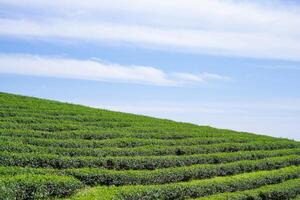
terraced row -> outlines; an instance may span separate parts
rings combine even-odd
[[[75,169],[59,170],[38,168],[4,167],[0,168],[0,178],[2,185],[2,190],[5,191],[0,197],[5,197],[10,195],[17,195],[12,191],[21,191],[17,194],[23,197],[32,197],[39,198],[35,195],[57,196],[56,197],[64,196],[72,193],[77,189],[83,187],[83,183],[91,185],[111,185],[154,184],[159,184],[171,182],[179,182],[178,184],[186,186],[201,181],[183,182],[178,181],[186,181],[193,179],[198,179],[211,178],[217,176],[225,176],[253,171],[260,170],[267,170],[283,168],[279,170],[275,170],[271,177],[268,175],[265,179],[269,181],[269,178],[282,181],[286,179],[294,178],[299,176],[300,167],[295,167],[281,168],[286,166],[297,165],[300,163],[300,156],[291,156],[277,157],[253,161],[240,161],[231,163],[214,165],[199,165],[183,168],[177,168],[148,171],[124,171],[116,172],[112,170],[108,170],[92,169],[88,168],[84,169]],[[144,196],[134,197],[126,195],[119,199],[145,199]],[[122,188],[122,192],[125,187],[129,191],[139,189],[143,186],[127,186]],[[160,192],[160,188],[175,185],[173,184],[166,184],[164,185],[150,186],[152,189],[156,187]],[[111,191],[117,187],[102,187],[99,188],[102,195],[103,190]],[[246,176],[252,180],[252,175],[260,174],[257,172],[251,173]],[[220,179],[220,177],[216,178],[203,180],[203,184],[206,181],[211,182],[215,179]],[[164,199],[174,199],[170,197],[160,197]],[[290,176],[281,178],[285,173]],[[80,182],[70,176],[76,177]],[[271,174],[266,171],[265,174]],[[147,189],[144,185],[145,191],[149,189]],[[157,194],[156,191],[152,193]],[[227,182],[222,179],[226,184]]]
[[[234,192],[227,192],[222,194],[212,195],[207,197],[197,198],[197,200],[212,200],[210,199],[219,200],[229,200],[227,199],[233,200],[254,199],[282,199],[280,200],[289,199],[296,199],[300,197],[296,195],[300,193],[300,179],[296,177],[296,179],[289,180],[282,183],[268,185],[255,189],[242,191]]]
[[[67,139],[102,139],[125,138],[134,138],[157,139],[176,139],[199,138],[235,138],[256,140],[263,139],[278,140],[277,138],[273,138],[268,136],[259,136],[252,134],[247,133],[231,132],[226,131],[228,130],[220,131],[221,130],[216,131],[215,129],[208,127],[202,127],[212,130],[205,132],[198,132],[187,129],[187,130],[179,132],[175,128],[171,130],[167,131],[154,131],[150,128],[146,129],[144,128],[140,130],[116,129],[111,128],[105,129],[98,125],[96,130],[87,130],[83,128],[79,130],[58,131],[42,131],[38,130],[26,129],[23,126],[22,129],[18,129],[14,128],[8,129],[9,124],[0,122],[0,136],[6,136],[23,137],[23,136],[39,138]]]
[[[0,142],[0,151],[35,153],[43,153],[60,155],[67,156],[95,156],[99,157],[116,156],[141,156],[162,155],[181,155],[204,154],[208,153],[229,152],[263,150],[271,150],[291,148],[300,148],[299,143],[293,143],[286,141],[278,141],[274,142],[262,141],[257,141],[245,143],[219,143],[208,145],[174,146],[152,146],[130,147],[125,147],[121,148],[113,147],[91,148],[91,147],[84,148],[58,147],[54,147],[48,148],[47,146],[36,144],[32,145],[32,140],[30,145],[22,141],[15,142],[8,141],[10,142]]]
[[[202,154],[198,154],[183,156],[151,156],[119,157],[75,157],[61,156],[50,154],[28,153],[22,153],[0,152],[0,165],[5,166],[19,166],[42,167],[62,169],[71,168],[94,167],[112,169],[118,170],[125,169],[146,169],[151,170],[161,168],[165,168],[179,166],[187,166],[197,164],[214,164],[231,162],[241,160],[252,160],[278,156],[300,154],[300,149],[285,149],[283,150],[251,151],[224,153]]]
[[[61,176],[51,174],[47,175],[25,174],[18,175],[12,176],[13,175],[0,176],[0,200],[6,200],[25,199],[23,200],[32,199],[47,199],[53,197],[64,197],[70,195],[83,186],[78,180],[72,177],[65,176]]]
[[[71,199],[76,200],[88,200],[92,199],[94,200],[101,199],[105,200],[107,199],[134,200],[171,199],[176,199],[195,198],[207,196],[219,193],[239,191],[248,190],[271,184],[286,183],[287,180],[294,180],[297,184],[300,176],[300,167],[291,166],[289,167],[268,171],[261,171],[241,174],[237,175],[200,180],[195,180],[188,182],[182,182],[159,185],[135,186],[109,187],[94,187],[80,192]],[[299,189],[295,189],[293,196],[299,195]],[[290,188],[295,188],[298,184],[295,186]]]
[[[254,160],[245,160],[219,164],[200,164],[183,167],[177,167],[152,170],[126,170],[118,171],[105,169],[93,168],[63,169],[64,170],[41,168],[17,167],[0,167],[0,176],[10,175],[31,174],[52,174],[73,176],[78,179],[83,183],[89,185],[115,185],[162,184],[172,182],[186,181],[194,179],[203,179],[218,176],[224,176],[241,173],[260,170],[266,170],[275,169],[288,166],[300,164],[300,155],[290,155],[288,156],[272,157],[270,158]]]
[[[0,126],[2,130],[13,130],[17,131],[26,129],[26,132],[34,130],[44,130],[39,132],[50,133],[49,136],[53,133],[57,133],[63,137],[73,131],[76,137],[82,138],[83,132],[88,132],[88,136],[83,136],[92,138],[103,137],[128,137],[163,138],[167,138],[171,139],[193,137],[200,137],[239,136],[249,136],[253,138],[266,137],[248,133],[243,133],[227,130],[217,129],[205,126],[200,127],[195,125],[184,123],[179,123],[168,120],[163,120],[142,116],[121,113],[89,108],[87,107],[69,104],[63,104],[52,101],[2,94],[0,100]],[[88,123],[94,123],[90,128]],[[101,131],[101,134],[93,133]],[[64,134],[60,134],[63,130]],[[115,134],[110,132],[115,132]]]
[[[40,146],[58,147],[73,148],[89,148],[112,147],[116,147],[120,148],[127,147],[133,147],[153,145],[160,146],[173,146],[178,145],[182,146],[187,145],[196,145],[211,144],[229,142],[237,142],[244,143],[250,140],[241,139],[237,138],[238,139],[216,138],[196,138],[188,139],[172,140],[150,139],[125,138],[121,138],[100,140],[95,140],[73,139],[44,139],[40,138],[20,137],[0,136],[1,141],[14,142],[21,142],[24,144],[30,144]],[[292,145],[294,143],[289,141],[288,143]],[[295,145],[299,145],[296,142]]]
[[[157,119],[143,116],[113,112],[51,101],[0,93],[0,200],[17,200],[67,198],[74,200],[97,200],[120,199],[125,200],[146,199],[185,199],[194,198],[225,199],[276,199],[275,197],[282,199],[298,198],[300,173],[300,143],[295,141],[208,127]]]

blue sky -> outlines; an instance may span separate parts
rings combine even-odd
[[[206,0],[167,0],[163,1],[149,0],[118,0],[114,1],[78,0],[45,1],[31,0],[0,0],[0,91],[53,99],[63,101],[78,103],[96,107],[148,115],[211,126],[252,132],[300,140],[300,4],[296,1],[268,1]]]

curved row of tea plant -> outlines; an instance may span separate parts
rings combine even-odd
[[[203,197],[222,198],[227,195],[241,199],[245,199],[247,195],[252,198],[275,199],[276,193],[281,198],[297,198],[300,174],[300,143],[291,140],[209,127],[158,119],[149,117],[97,109],[76,105],[15,95],[0,93],[0,200],[24,200],[66,198],[85,200],[133,199],[183,199]]]
[[[286,149],[282,150],[256,151],[249,151],[226,153],[202,154],[197,154],[185,156],[156,156],[114,157],[76,157],[60,156],[52,154],[26,153],[22,153],[0,152],[0,165],[5,166],[17,166],[40,167],[47,167],[61,169],[71,168],[94,167],[112,169],[118,170],[125,169],[145,169],[152,170],[160,168],[164,168],[180,166],[187,166],[197,164],[214,164],[238,161],[241,160],[253,160],[277,156],[290,155],[295,154],[300,156],[300,149]]]
[[[17,141],[0,142],[0,151],[18,152],[35,153],[43,153],[60,155],[67,156],[95,156],[99,157],[116,156],[151,156],[178,155],[182,155],[203,154],[223,152],[251,151],[260,150],[273,150],[291,148],[300,148],[300,143],[293,143],[286,141],[278,141],[274,142],[262,141],[257,141],[246,143],[224,143],[208,145],[175,146],[150,146],[123,148],[108,147],[96,148],[74,148],[56,147],[48,148],[48,147],[25,144],[21,142]]]
[[[253,189],[259,187],[266,185],[280,183],[288,180],[300,178],[300,166],[296,167],[292,166],[270,171],[261,171],[229,176],[200,180],[195,180],[188,182],[181,182],[158,185],[136,186],[106,187],[96,187],[80,192],[72,198],[72,200],[95,199],[93,200],[100,199],[106,200],[110,199],[119,200],[137,200],[144,199],[142,200],[163,199],[175,199],[194,198],[207,196],[219,193]]]
[[[286,200],[294,198],[297,198],[297,194],[299,194],[300,192],[300,179],[298,178],[296,179],[289,180],[287,181],[282,183],[269,185],[261,187],[257,189],[249,190],[234,192],[228,192],[226,193],[209,196],[207,197],[197,198],[197,200],[229,200],[227,199],[234,200],[242,200],[249,199],[254,200],[273,199],[277,199]]]
[[[102,139],[125,138],[133,138],[156,139],[174,139],[201,138],[232,138],[251,139],[251,141],[256,140],[263,140],[261,139],[270,140],[279,140],[268,136],[259,136],[247,133],[243,134],[236,132],[221,131],[217,129],[208,128],[213,129],[209,132],[201,132],[201,133],[189,130],[189,132],[184,132],[178,133],[178,130],[174,129],[172,133],[170,130],[167,132],[150,132],[150,133],[143,131],[133,131],[121,129],[122,130],[109,129],[87,130],[83,129],[79,130],[67,131],[54,131],[56,132],[34,130],[30,129],[8,129],[2,128],[0,131],[0,136],[8,136],[21,137],[25,136],[39,138],[65,139],[89,139],[87,140],[95,139],[102,140]]]
[[[82,187],[82,184],[77,179],[68,176],[46,175],[27,174],[18,175],[12,176],[13,175],[0,176],[0,199],[6,200],[21,199],[43,199],[53,197],[62,197],[67,196],[73,193],[78,189]]]
[[[51,147],[79,148],[88,148],[111,147],[115,147],[119,148],[130,147],[136,147],[153,145],[160,146],[173,146],[177,145],[181,146],[190,145],[199,145],[220,143],[229,142],[238,142],[240,143],[249,142],[249,139],[243,139],[235,138],[237,139],[217,138],[200,138],[180,139],[176,140],[156,139],[151,139],[129,138],[120,138],[100,140],[73,139],[49,139],[25,137],[0,136],[1,141],[12,141],[21,142],[25,144],[29,144],[33,145]],[[288,142],[291,144],[292,146],[292,142]]]
[[[160,169],[150,171],[146,170],[130,170],[118,171],[95,168],[88,168],[66,169],[61,170],[48,168],[11,167],[0,167],[0,176],[10,175],[31,174],[52,174],[72,176],[87,185],[117,185],[160,184],[173,182],[186,181],[194,179],[200,179],[211,178],[217,176],[224,176],[248,172],[260,170],[270,170],[295,165],[300,165],[300,157],[296,155],[289,155],[291,156],[274,157],[257,160],[246,160],[214,165],[215,164],[206,164],[194,165],[186,167],[180,167]]]

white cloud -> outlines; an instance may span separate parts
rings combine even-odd
[[[250,1],[190,0],[183,1],[179,0],[118,0],[114,1],[104,0],[100,1],[92,0],[81,1],[77,0],[46,1],[32,0],[0,0],[0,4],[18,7],[18,12],[24,12],[16,17],[0,19],[0,35],[5,35],[22,37],[61,38],[87,41],[129,43],[145,48],[156,48],[171,51],[185,51],[197,53],[203,53],[278,59],[300,60],[300,7],[283,2],[273,0],[264,3],[257,1]],[[28,14],[33,10],[40,14],[33,15]]]
[[[182,80],[191,81],[202,82],[204,81],[202,77],[200,76],[194,75],[196,74],[184,73],[173,73],[173,76]]]
[[[176,79],[181,80],[183,82],[203,82],[211,80],[221,80],[225,81],[230,80],[230,78],[225,76],[217,75],[219,74],[205,73],[200,74],[182,73],[175,72],[170,75]]]
[[[220,80],[221,76],[222,75],[212,74],[212,77],[207,77],[207,73],[195,75],[188,73],[173,72],[167,73],[157,68],[149,66],[127,66],[116,64],[106,63],[94,60],[82,60],[58,57],[50,57],[30,55],[10,54],[0,54],[0,73],[9,73],[26,75],[43,76],[68,78],[92,80],[102,81],[123,82],[141,83],[146,84],[168,86],[178,86],[186,84],[191,84],[199,82],[199,80],[203,81]],[[173,75],[177,73],[177,77]],[[184,73],[184,76],[179,76]],[[188,77],[194,77],[192,78],[186,78]]]

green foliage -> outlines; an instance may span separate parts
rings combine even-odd
[[[160,185],[138,186],[107,187],[95,187],[80,191],[79,193],[70,198],[70,200],[108,200],[112,199],[117,200],[141,200],[139,199],[147,200],[158,199],[162,200],[171,199],[181,199],[203,197],[212,195],[217,193],[232,192],[244,190],[249,190],[263,186],[273,184],[283,183],[286,181],[295,179],[297,184],[300,176],[300,167],[288,167],[270,171],[262,171],[247,173],[231,176],[211,178],[211,179],[198,180]],[[292,196],[298,194],[299,189],[292,189],[298,186],[293,184],[290,189],[286,191],[294,191]],[[286,184],[287,188],[288,184]]]
[[[202,179],[211,178],[217,176],[225,176],[242,173],[260,170],[269,170],[294,165],[300,165],[300,156],[292,155],[291,156],[279,157],[249,161],[248,160],[222,164],[194,165],[186,167],[167,168],[150,171],[144,170],[136,170],[116,171],[93,168],[68,169],[64,171],[66,174],[74,176],[86,184],[91,185],[134,185],[139,184],[143,185],[150,184],[161,184],[173,182],[186,181],[194,179]]]
[[[243,200],[247,199],[256,200],[264,200],[268,199],[279,200],[285,200],[293,198],[297,198],[296,195],[300,193],[300,178],[296,179],[289,180],[285,182],[277,184],[264,186],[257,189],[241,191],[236,192],[219,194],[206,197],[198,198],[196,199],[199,200],[229,200],[227,199],[234,200]]]
[[[292,199],[295,200],[300,200],[300,195],[299,195],[294,198]],[[296,193],[299,194],[300,192]]]
[[[25,144],[23,142],[19,142],[15,140],[10,142],[0,142],[0,149],[1,151],[34,153],[53,154],[65,156],[91,156],[100,157],[115,156],[150,156],[155,155],[159,156],[168,155],[183,155],[202,154],[222,152],[250,151],[259,150],[271,150],[291,148],[300,148],[300,144],[296,142],[282,141],[259,141],[244,143],[223,143],[207,145],[200,145],[180,146],[176,145],[170,146],[149,146],[135,147],[127,148],[129,147],[119,148],[113,147],[91,148],[74,148],[54,147],[50,148],[33,145]]]
[[[80,182],[74,178],[66,176],[47,175],[43,175],[23,174],[24,175],[6,176],[0,176],[0,199],[43,199],[51,197],[64,197],[73,193],[83,185]]]
[[[40,99],[0,93],[0,200],[18,200],[68,198],[81,200],[136,199],[182,199],[202,197],[213,199],[281,199],[296,198],[299,192],[300,160],[300,143],[291,140],[209,127],[177,122],[130,114],[104,110]]]
[[[75,177],[85,184],[90,185],[116,185],[159,184],[173,182],[186,181],[194,179],[202,179],[211,178],[217,176],[225,176],[242,173],[260,170],[268,170],[275,169],[287,166],[296,165],[300,164],[300,156],[290,155],[291,156],[275,157],[257,160],[246,160],[223,164],[206,164],[194,165],[186,167],[182,167],[168,168],[149,171],[147,170],[130,170],[118,171],[94,168],[84,168],[60,170],[48,168],[39,168],[17,167],[0,167],[0,176],[10,175],[31,174],[48,174],[67,175]]]
[[[202,180],[197,180],[189,182],[176,183],[160,185],[142,186],[126,186],[119,189],[119,190],[113,195],[117,197],[114,199],[131,200],[137,200],[142,199],[146,200],[157,199],[181,199],[189,197],[193,198],[210,195],[216,193],[251,189],[256,187],[263,186],[268,184],[272,184],[279,183],[286,180],[300,177],[300,167],[289,167],[277,170],[256,172],[226,177],[219,177],[210,179]]]
[[[197,154],[185,156],[157,156],[115,157],[76,157],[60,156],[52,154],[24,153],[20,153],[0,152],[0,165],[5,166],[13,166],[44,167],[61,169],[72,168],[93,167],[97,167],[109,169],[123,170],[134,169],[134,170],[141,169],[145,169],[152,170],[160,168],[164,168],[180,166],[187,166],[197,164],[214,164],[232,162],[242,160],[252,160],[285,155],[300,154],[300,149],[285,149],[281,150],[255,151],[246,151],[227,153],[201,154]]]

